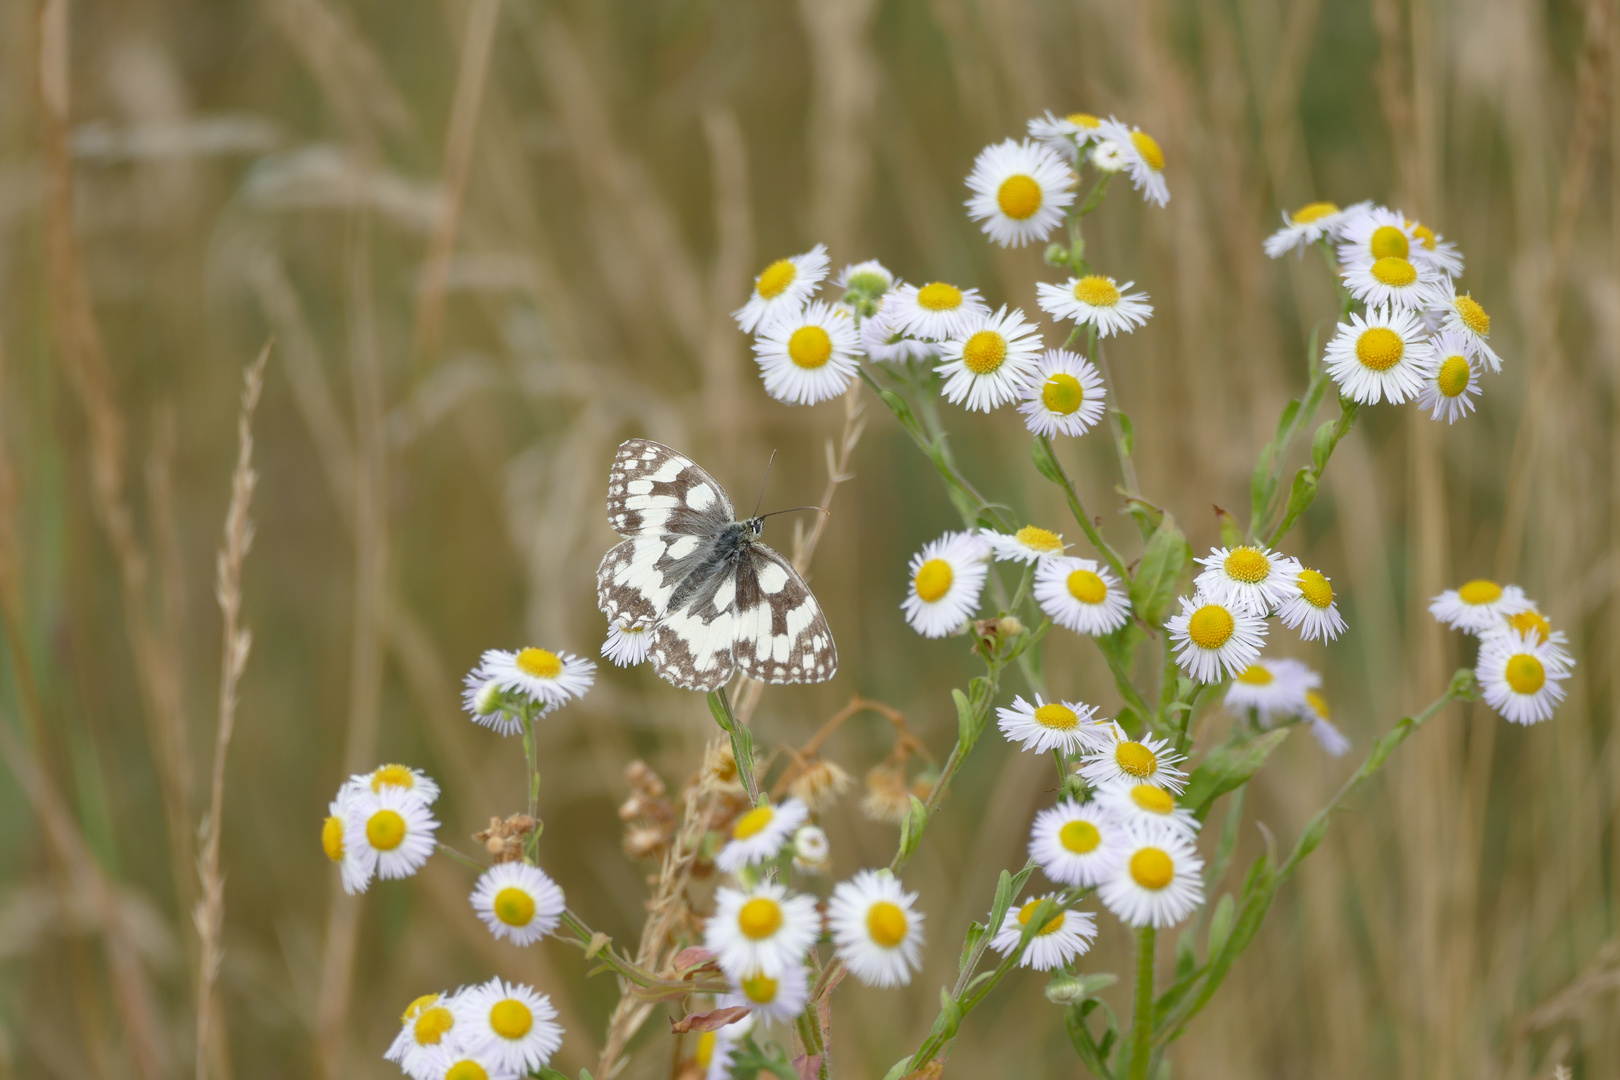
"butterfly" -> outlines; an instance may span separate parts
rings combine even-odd
[[[765,518],[758,516],[739,521],[724,488],[690,458],[656,442],[633,438],[619,445],[610,471],[607,505],[610,526],[626,539],[606,553],[597,571],[598,605],[611,623],[648,629],[650,657],[659,676],[681,688],[711,691],[723,685],[735,671],[772,683],[808,683],[829,680],[837,671],[836,647],[822,608],[789,560],[759,540]]]

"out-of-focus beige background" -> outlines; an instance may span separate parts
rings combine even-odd
[[[244,617],[254,636],[228,768],[221,856],[226,896],[215,1076],[394,1075],[380,1056],[410,998],[501,973],[551,992],[569,1031],[558,1067],[593,1066],[615,987],[566,946],[502,947],[471,916],[468,872],[439,857],[417,878],[344,899],[315,839],[328,800],[349,769],[392,759],[424,766],[446,786],[437,809],[452,840],[521,805],[519,751],[459,712],[459,678],[485,647],[537,643],[594,655],[603,633],[591,573],[611,539],[601,506],[611,448],[634,433],[687,449],[747,503],[774,448],[768,505],[815,502],[841,407],[789,408],[767,398],[729,314],[768,260],[827,242],[835,265],[875,256],[912,281],[946,276],[1033,313],[1040,250],[998,251],[964,218],[962,181],[977,151],[1046,109],[1117,114],[1153,132],[1165,149],[1173,201],[1160,211],[1119,185],[1087,226],[1094,261],[1153,295],[1154,321],[1110,350],[1146,491],[1173,510],[1198,548],[1217,539],[1212,503],[1243,510],[1252,458],[1301,378],[1305,340],[1334,304],[1321,262],[1261,256],[1280,209],[1316,199],[1391,201],[1461,244],[1505,362],[1474,418],[1447,429],[1408,409],[1367,408],[1289,549],[1332,575],[1352,632],[1334,647],[1275,645],[1318,666],[1356,757],[1329,761],[1309,739],[1291,739],[1252,792],[1230,889],[1270,836],[1287,845],[1382,730],[1435,695],[1463,654],[1423,613],[1426,596],[1475,575],[1520,581],[1569,636],[1581,663],[1554,723],[1521,731],[1478,706],[1454,708],[1406,744],[1280,898],[1261,937],[1173,1056],[1176,1077],[1455,1077],[1620,1076],[1620,740],[1614,721],[1617,347],[1620,307],[1614,12],[1604,0],[1256,0],[1045,3],[1040,0],[387,0],[11,0],[0,7],[0,520],[5,615],[0,708],[11,768],[0,782],[0,1076],[149,1077],[194,1072],[195,859],[218,708],[220,625],[212,581],[233,464],[240,371],[275,334],[257,432],[256,542],[246,564]],[[767,690],[755,723],[763,739],[800,741],[857,691],[900,708],[938,756],[955,735],[947,688],[973,673],[962,644],[921,642],[899,618],[906,557],[956,519],[926,464],[875,401],[811,573],[844,657],[831,684]],[[545,724],[542,859],[586,917],[627,944],[641,923],[644,871],[619,854],[623,764],[639,754],[678,786],[713,730],[703,703],[638,671],[605,670],[591,695]],[[1015,865],[1049,772],[993,735],[982,743],[906,876],[928,914],[927,967],[906,992],[839,991],[833,1038],[841,1075],[876,1078],[924,1035],[968,919],[983,916],[999,869]],[[949,1065],[960,1076],[1067,1077],[1080,1072],[1038,975],[1022,973],[968,1020]],[[1064,520],[1013,416],[945,409],[961,462],[975,482],[1035,521]],[[895,834],[860,817],[857,792],[827,817],[838,875],[887,859]],[[1054,689],[1113,709],[1116,694],[1086,643],[1055,636],[1048,660]],[[1110,448],[1096,435],[1066,452],[1087,498],[1122,544]],[[827,751],[858,777],[889,748],[875,717],[841,731]],[[670,1048],[655,1015],[628,1076],[667,1076]],[[1126,970],[1128,938],[1106,914],[1091,970]],[[791,517],[767,537],[789,547]]]

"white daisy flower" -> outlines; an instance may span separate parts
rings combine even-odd
[[[485,677],[494,680],[504,691],[524,695],[536,703],[546,706],[559,706],[574,698],[582,697],[593,685],[596,666],[594,662],[566,652],[558,653],[535,647],[528,647],[518,651],[488,650],[482,656],[482,669]]]
[[[725,873],[734,873],[743,867],[773,859],[797,828],[807,820],[809,812],[806,804],[794,797],[777,806],[766,803],[756,806],[739,816],[733,825],[730,839],[714,859],[716,867]]]
[[[523,721],[506,710],[505,693],[497,680],[487,676],[481,662],[464,677],[463,706],[475,723],[488,727],[503,735],[521,734]],[[551,711],[549,706],[542,713]]]
[[[1035,369],[1043,340],[1035,324],[1025,322],[1022,310],[1003,307],[996,314],[983,316],[969,323],[965,332],[944,342],[936,372],[946,377],[942,392],[947,400],[973,410],[986,412],[1016,399],[1023,384]]]
[[[1353,297],[1370,307],[1389,307],[1410,310],[1419,310],[1429,305],[1434,290],[1439,287],[1441,275],[1434,269],[1398,256],[1386,256],[1373,261],[1348,264],[1342,272],[1345,287]]]
[[[1192,598],[1180,597],[1181,612],[1168,620],[1166,625],[1175,644],[1177,665],[1193,679],[1204,684],[1213,684],[1248,667],[1259,658],[1267,628],[1264,618],[1235,605],[1213,599],[1199,591]]]
[[[989,315],[990,310],[977,289],[964,289],[946,282],[935,281],[921,286],[902,284],[886,297],[884,305],[892,329],[915,337],[938,341],[965,335],[977,321]]]
[[[1079,436],[1097,424],[1104,414],[1106,391],[1099,372],[1090,362],[1077,354],[1061,349],[1049,349],[1042,355],[1021,393],[1023,401],[1017,408],[1026,418],[1026,428],[1036,435],[1052,436],[1056,435]]]
[[[879,260],[867,260],[846,266],[837,279],[838,287],[845,293],[855,292],[875,301],[895,285],[895,276]]]
[[[1300,566],[1294,578],[1294,592],[1276,612],[1283,624],[1290,629],[1297,630],[1302,640],[1334,640],[1345,630],[1346,623],[1338,611],[1330,579],[1319,571]]]
[[[792,1022],[804,1009],[808,1000],[809,984],[803,963],[795,961],[774,977],[758,971],[731,980],[738,988],[736,992],[722,996],[718,1003],[719,1007],[745,1006],[753,1010],[750,1014],[766,1021]]]
[[[440,786],[420,770],[400,764],[384,764],[369,773],[353,775],[345,786],[355,793],[366,791],[376,793],[388,786],[412,793],[425,804],[431,805],[440,794]]]
[[[1476,408],[1472,398],[1481,394],[1480,372],[1462,338],[1451,330],[1443,330],[1432,339],[1435,350],[1436,363],[1420,389],[1417,399],[1418,408],[1430,411],[1431,420],[1444,420],[1449,424],[1470,414]]]
[[[1095,139],[1102,123],[1099,117],[1090,114],[1075,112],[1058,118],[1049,109],[1042,117],[1029,119],[1027,129],[1030,137],[1063,155],[1071,162],[1077,161],[1078,147],[1084,147]]]
[[[506,939],[519,946],[529,945],[555,930],[566,907],[563,891],[548,875],[536,867],[520,862],[508,862],[495,865],[481,875],[470,897],[472,907],[496,939]]]
[[[1296,580],[1300,570],[1299,561],[1268,548],[1245,545],[1212,548],[1210,556],[1195,560],[1205,568],[1195,579],[1194,589],[1210,598],[1262,617],[1268,615],[1297,593]]]
[[[1235,675],[1223,702],[1228,712],[1239,715],[1250,709],[1255,709],[1263,726],[1269,726],[1277,719],[1302,715],[1307,708],[1306,694],[1321,684],[1321,677],[1298,660],[1260,658]]]
[[[1115,632],[1129,620],[1131,608],[1127,591],[1109,569],[1092,560],[1075,557],[1050,558],[1037,564],[1032,595],[1042,611],[1058,625],[1075,632],[1097,637]]]
[[[1085,756],[1080,775],[1088,784],[1099,788],[1111,784],[1145,784],[1162,787],[1179,795],[1186,787],[1187,774],[1176,767],[1187,759],[1172,749],[1169,742],[1144,734],[1140,740],[1130,740],[1116,724],[1113,729],[1114,738],[1110,744]]]
[[[497,1067],[515,1074],[535,1072],[546,1066],[561,1044],[564,1031],[556,1021],[557,1014],[548,997],[523,984],[502,981],[498,976],[488,982],[465,990],[455,999],[456,1042],[474,1055],[487,1056]]]
[[[1191,811],[1178,805],[1174,796],[1163,788],[1148,784],[1119,784],[1106,785],[1098,790],[1096,801],[1104,811],[1110,813],[1128,830],[1161,824],[1181,834],[1190,840],[1196,837],[1201,824]]]
[[[341,880],[345,892],[350,895],[364,893],[369,886],[373,865],[361,858],[359,849],[345,843],[348,810],[354,796],[346,784],[329,805],[328,815],[323,823],[321,835],[322,848],[328,859],[339,865]]]
[[[1564,666],[1573,666],[1575,661],[1568,649],[1568,636],[1562,631],[1553,629],[1552,624],[1537,608],[1534,601],[1529,601],[1530,607],[1526,610],[1506,618],[1494,626],[1480,632],[1479,636],[1482,641],[1514,631],[1527,638],[1534,634],[1536,640],[1551,645]]]
[[[1491,319],[1485,309],[1468,293],[1458,294],[1453,280],[1443,277],[1431,290],[1428,302],[1429,311],[1440,316],[1442,329],[1456,335],[1463,342],[1467,355],[1489,367],[1493,373],[1501,370],[1501,358],[1488,343]],[[1444,352],[1455,347],[1445,344],[1439,348]]]
[[[980,535],[989,542],[996,560],[1022,563],[1026,565],[1038,564],[1045,559],[1061,555],[1065,547],[1061,534],[1032,525],[1026,525],[1010,536],[987,528],[981,528]]]
[[[1100,172],[1114,174],[1122,171],[1127,167],[1128,161],[1124,150],[1117,142],[1099,137],[1094,139],[1086,157]]]
[[[1356,206],[1344,211],[1332,202],[1312,202],[1291,213],[1282,212],[1283,227],[1266,239],[1264,246],[1265,254],[1275,259],[1297,249],[1302,255],[1305,248],[1323,238],[1333,239],[1349,216],[1361,208]]]
[[[735,980],[757,973],[779,979],[785,971],[799,967],[804,956],[820,935],[821,923],[814,896],[789,894],[784,886],[766,881],[746,891],[727,887],[718,888],[715,895],[715,913],[705,924],[705,947],[715,954],[719,967]]]
[[[730,1080],[732,1060],[741,1047],[741,1043],[754,1026],[754,1015],[750,1012],[738,1020],[711,1031],[699,1032],[696,1045],[695,1060],[705,1080]]]
[[[1094,887],[1114,872],[1123,855],[1127,838],[1122,825],[1096,803],[1080,804],[1070,798],[1037,814],[1031,829],[1029,854],[1040,866],[1048,878],[1057,883],[1079,887]]]
[[[918,894],[905,892],[898,880],[889,872],[864,870],[834,888],[828,906],[828,926],[838,955],[862,985],[881,987],[908,985],[913,971],[920,968],[923,914],[913,910]]]
[[[982,231],[1002,247],[1021,247],[1033,241],[1043,241],[1064,221],[1066,208],[1074,201],[1071,167],[1058,152],[1038,142],[1006,140],[981,150],[965,183],[974,194],[965,203],[971,219],[980,222]]]
[[[1033,706],[1020,696],[1015,696],[1012,707],[997,707],[998,726],[1006,738],[1025,750],[1043,754],[1059,748],[1066,754],[1099,751],[1114,744],[1111,722],[1095,720],[1097,708],[1078,702],[1044,702],[1038,693]]]
[[[1309,726],[1312,734],[1326,752],[1335,757],[1343,756],[1351,747],[1349,740],[1331,720],[1331,710],[1325,698],[1315,690],[1306,692],[1306,707],[1302,715]]]
[[[1573,659],[1534,631],[1526,635],[1513,630],[1482,639],[1475,674],[1486,702],[1503,718],[1522,726],[1549,720],[1566,693],[1560,683],[1569,677]]]
[[[1340,226],[1338,252],[1339,261],[1345,267],[1371,263],[1386,257],[1411,258],[1414,232],[1413,226],[1399,213],[1386,207],[1364,203],[1352,208]]]
[[[1155,823],[1132,829],[1127,854],[1116,873],[1099,886],[1099,898],[1116,916],[1131,926],[1164,928],[1180,922],[1203,902],[1202,861],[1188,837],[1169,826]]]
[[[1134,283],[1129,281],[1120,286],[1114,278],[1105,275],[1089,274],[1079,278],[1072,277],[1061,286],[1043,282],[1037,284],[1038,306],[1056,319],[1071,320],[1081,325],[1095,325],[1099,337],[1105,338],[1116,333],[1129,332],[1142,325],[1151,317],[1153,310],[1146,293],[1127,293]]]
[[[811,251],[775,261],[758,274],[753,292],[746,304],[732,315],[742,331],[748,334],[772,318],[797,310],[812,296],[827,274],[829,262],[825,245],[817,244]]]
[[[431,1075],[430,1080],[519,1080],[520,1072],[506,1067],[494,1053],[473,1053],[461,1047],[455,1047],[453,1052],[446,1054],[444,1069]]]
[[[753,345],[767,394],[788,404],[812,404],[842,395],[856,374],[859,343],[853,319],[818,300],[795,312],[773,317],[761,327]]]
[[[1430,601],[1429,611],[1439,621],[1452,628],[1476,635],[1492,629],[1505,619],[1531,609],[1532,605],[1519,586],[1509,584],[1504,586],[1488,579],[1475,579],[1453,590],[1446,590]]]
[[[405,1009],[401,1017],[401,1028],[384,1055],[384,1060],[396,1063],[414,1080],[435,1080],[451,1063],[448,1052],[453,1042],[452,1032],[455,1026],[453,995],[434,993],[418,997]]]
[[[987,561],[991,555],[990,545],[981,537],[964,532],[947,534],[929,543],[911,560],[908,570],[910,588],[901,606],[909,625],[924,637],[941,638],[958,629],[976,611],[988,571]]]
[[[600,654],[617,666],[625,667],[634,666],[644,662],[649,655],[651,643],[651,625],[642,619],[631,622],[616,620],[610,625]]]
[[[1414,262],[1427,263],[1443,274],[1454,277],[1463,275],[1464,261],[1460,251],[1455,243],[1447,241],[1443,236],[1419,222],[1409,222],[1412,232],[1413,243],[1410,256]]]
[[[355,793],[347,804],[343,840],[344,854],[351,853],[363,865],[367,879],[373,874],[386,881],[412,876],[428,860],[435,848],[435,833],[439,825],[426,805],[417,797],[398,788],[385,786],[378,792]]]
[[[1009,908],[999,929],[990,942],[991,947],[1004,956],[1018,948],[1024,928],[1028,925],[1041,901],[1051,899],[1058,902],[1058,908],[1032,936],[1019,961],[1019,966],[1045,971],[1065,966],[1088,951],[1097,933],[1094,914],[1063,908],[1059,894],[1050,893],[1032,899],[1016,909]]]
[[[1129,127],[1111,117],[1098,128],[1098,138],[1114,143],[1123,157],[1134,187],[1143,193],[1145,200],[1163,206],[1168,203],[1170,196],[1164,176],[1165,160],[1161,147],[1153,137],[1135,127]]]
[[[861,349],[872,361],[902,363],[912,360],[927,360],[938,356],[938,346],[904,334],[895,329],[891,315],[892,309],[885,303],[875,314],[864,319],[860,326]]]
[[[1371,308],[1365,314],[1351,313],[1349,323],[1339,323],[1337,332],[1325,349],[1325,360],[1328,373],[1346,396],[1363,404],[1375,404],[1383,399],[1395,405],[1417,396],[1432,368],[1433,352],[1416,314],[1408,310]]]
[[[793,867],[801,873],[818,874],[825,873],[830,863],[830,843],[824,830],[819,825],[807,824],[799,827],[793,834]]]

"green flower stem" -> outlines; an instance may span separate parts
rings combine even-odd
[[[1321,478],[1337,444],[1353,428],[1359,409],[1358,402],[1340,396],[1341,414],[1336,421],[1322,426],[1313,440],[1312,465],[1298,472],[1291,488],[1283,517],[1266,539],[1266,546],[1270,547],[1288,532],[1314,500]]]
[[[753,742],[751,730],[737,719],[723,685],[708,695],[710,710],[719,725],[729,736],[738,773],[752,805],[760,804],[760,794],[754,773]]]
[[[522,711],[523,731],[523,746],[527,775],[527,816],[536,823],[536,827],[525,837],[523,845],[525,860],[532,864],[535,860],[540,836],[538,809],[538,801],[540,782],[537,742],[534,729],[532,704],[525,700]]]
[[[456,848],[442,842],[436,842],[437,849],[454,860],[470,868],[481,872],[487,870],[486,866],[472,857],[467,855]]]
[[[1105,559],[1114,573],[1126,584],[1131,580],[1123,560],[1118,553],[1098,531],[1083,504],[1072,481],[1057,455],[1049,436],[1042,435],[1037,438],[1054,468],[1055,475],[1050,477],[1064,492],[1072,514],[1091,544]]]
[[[1141,494],[1133,459],[1133,454],[1118,407],[1119,398],[1104,349],[1099,344],[1095,326],[1088,326],[1088,343],[1089,355],[1102,375],[1108,398],[1116,404],[1107,410],[1120,467],[1126,495],[1137,496]]]
[[[650,1000],[671,999],[693,993],[726,993],[730,985],[721,979],[664,979],[650,973],[619,953],[605,936],[601,938],[570,909],[564,909],[557,936],[574,944],[623,978],[647,992],[637,996]]]
[[[1153,1036],[1153,989],[1156,930],[1150,925],[1141,928],[1138,933],[1133,1015],[1129,1080],[1144,1080],[1148,1077]]]

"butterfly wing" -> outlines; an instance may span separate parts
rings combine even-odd
[[[821,606],[790,561],[769,547],[757,541],[751,545],[737,568],[734,627],[734,662],[748,676],[772,683],[818,683],[832,678],[837,670],[837,650]]]
[[[716,534],[734,519],[734,509],[722,486],[691,459],[659,443],[633,438],[619,445],[610,472],[607,505],[609,523],[614,530],[626,538],[663,534],[706,536]]]

